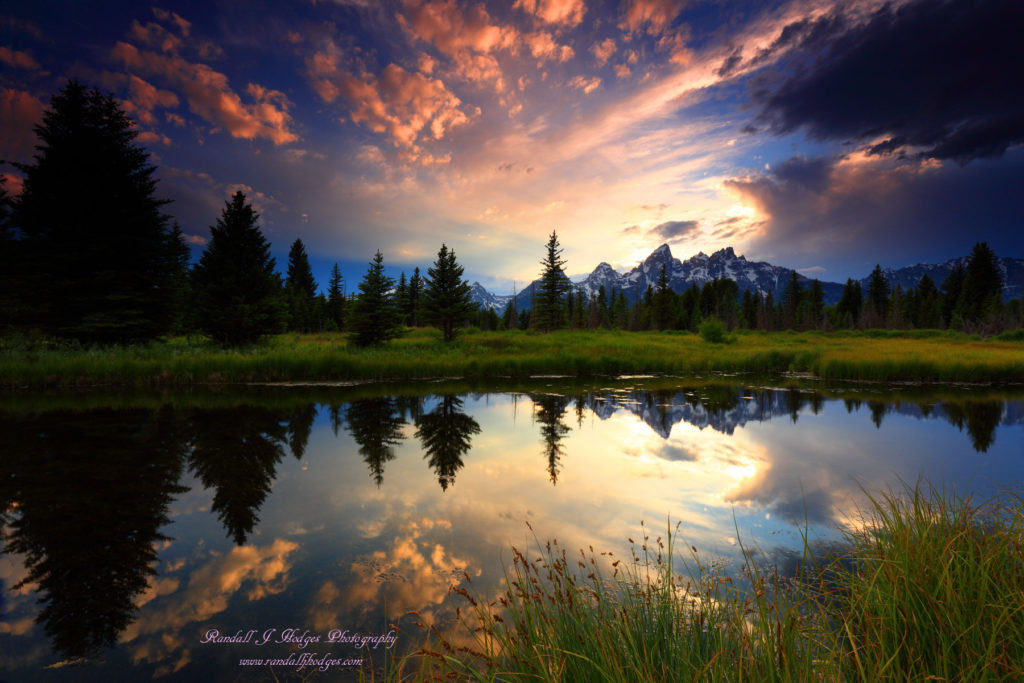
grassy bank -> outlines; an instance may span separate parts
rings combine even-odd
[[[1021,680],[1024,675],[1024,505],[974,504],[949,495],[918,489],[876,498],[861,527],[849,533],[840,553],[807,549],[796,576],[783,577],[748,560],[738,575],[727,576],[709,565],[692,547],[682,575],[675,557],[678,530],[654,539],[645,531],[629,558],[612,560],[590,552],[569,553],[550,542],[526,555],[516,550],[507,577],[507,592],[489,605],[460,587],[469,604],[462,623],[471,644],[455,647],[448,636],[434,633],[436,644],[392,671],[392,679],[442,677],[483,680],[596,681],[788,681]]]
[[[586,376],[655,373],[690,375],[712,372],[769,374],[787,371],[804,372],[828,379],[905,381],[1024,382],[1024,342],[983,340],[963,335],[942,333],[871,334],[829,333],[752,333],[733,335],[726,343],[712,344],[692,334],[587,331],[540,334],[525,332],[465,334],[454,344],[443,344],[435,330],[415,330],[381,348],[361,349],[350,347],[344,334],[278,335],[260,346],[230,351],[205,342],[181,339],[135,347],[79,349],[8,344],[0,352],[0,385],[10,387],[61,387],[95,385],[161,386],[250,382],[378,380],[456,377],[471,379],[544,375]]]

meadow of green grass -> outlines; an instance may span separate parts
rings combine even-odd
[[[543,681],[1007,681],[1024,679],[1024,504],[1019,500],[977,504],[948,493],[918,487],[872,498],[870,508],[839,546],[812,550],[806,542],[797,574],[785,577],[755,561],[755,554],[744,548],[745,563],[738,574],[726,574],[690,547],[685,561],[676,558],[681,536],[678,526],[657,537],[644,528],[629,558],[613,558],[593,550],[568,553],[554,541],[513,555],[504,593],[491,603],[460,587],[467,604],[458,630],[446,634],[431,628],[434,644],[390,666],[389,680],[433,679]]]
[[[157,386],[256,382],[382,380],[437,378],[517,378],[540,375],[587,376],[653,373],[690,376],[709,372],[771,374],[788,371],[810,373],[821,378],[884,381],[1024,382],[1024,344],[1019,340],[985,340],[961,334],[933,332],[885,333],[742,333],[730,335],[724,343],[711,343],[694,334],[668,332],[564,331],[547,334],[528,332],[470,332],[445,345],[436,330],[417,329],[381,347],[361,349],[348,344],[345,334],[278,335],[255,347],[225,350],[204,340],[179,338],[134,347],[76,348],[57,345],[6,343],[0,348],[0,385],[10,387],[63,387],[93,385]]]

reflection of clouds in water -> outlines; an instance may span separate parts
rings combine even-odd
[[[451,555],[439,538],[439,533],[449,537],[453,523],[444,519],[423,518],[403,521],[386,547],[358,558],[351,566],[353,581],[341,590],[329,604],[337,607],[335,616],[325,613],[329,603],[319,603],[312,616],[315,623],[337,623],[339,613],[367,615],[375,613],[384,616],[385,603],[390,617],[412,610],[420,611],[427,623],[432,623],[435,617],[434,610],[443,604],[449,593],[449,588],[462,582],[464,570],[474,577],[481,574],[481,568],[470,569],[470,560]],[[326,585],[320,589],[328,597],[334,593]]]
[[[192,573],[184,590],[178,591],[179,583],[177,579],[165,577],[155,580],[141,599],[141,605],[153,604],[139,612],[139,617],[121,634],[120,643],[137,642],[132,656],[135,663],[149,662],[160,663],[154,675],[159,676],[179,670],[191,661],[191,654],[182,636],[185,625],[195,622],[201,623],[227,609],[229,601],[246,587],[245,596],[250,602],[281,592],[288,586],[289,561],[286,557],[299,547],[295,542],[279,539],[267,546],[240,546],[223,555],[210,553],[214,558]]]
[[[34,613],[35,601],[32,596],[38,589],[39,583],[30,583],[13,590],[11,587],[16,585],[26,577],[28,572],[23,562],[10,555],[0,555],[0,588],[3,592],[0,602],[0,633],[15,636],[25,636],[33,630],[35,624]],[[19,661],[32,662],[21,657]]]

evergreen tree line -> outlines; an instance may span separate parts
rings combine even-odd
[[[36,131],[39,141],[32,164],[14,164],[24,175],[24,191],[12,199],[0,183],[0,265],[5,273],[0,291],[0,328],[29,330],[86,343],[129,343],[200,331],[225,346],[245,345],[280,331],[310,332],[344,330],[357,346],[379,345],[400,335],[406,326],[436,326],[447,343],[472,324],[483,330],[538,329],[698,330],[704,321],[714,319],[729,329],[779,330],[783,329],[950,328],[986,334],[1023,326],[1021,299],[1003,303],[1001,277],[994,252],[984,243],[977,243],[965,266],[958,266],[939,287],[927,275],[911,290],[890,286],[878,265],[865,288],[849,279],[836,306],[825,306],[823,285],[815,279],[806,287],[793,271],[780,300],[739,288],[734,280],[718,279],[675,293],[664,266],[655,284],[632,300],[622,291],[600,289],[592,299],[571,288],[556,232],[549,235],[530,309],[519,311],[513,300],[502,315],[474,303],[454,251],[443,244],[424,278],[417,267],[408,280],[403,272],[397,282],[384,274],[383,253],[377,251],[355,293],[347,296],[338,263],[333,266],[326,293],[319,292],[302,239],[291,244],[285,278],[278,274],[256,212],[241,191],[230,198],[212,227],[205,251],[192,268],[181,230],[162,210],[167,202],[156,197],[155,167],[136,141],[136,128],[113,97],[71,81],[53,99]]]
[[[426,279],[416,270],[409,282],[395,283],[383,273],[383,257],[378,250],[356,294],[346,298],[344,280],[336,262],[325,294],[319,292],[302,239],[291,244],[285,278],[279,276],[255,211],[243,192],[235,192],[210,230],[210,238],[197,264],[189,268],[189,251],[179,227],[161,210],[168,202],[156,196],[155,170],[146,151],[136,143],[137,129],[113,96],[71,81],[52,98],[41,123],[35,127],[38,142],[32,164],[14,164],[24,175],[24,191],[12,198],[0,179],[0,332],[25,331],[86,343],[115,344],[143,342],[167,335],[201,332],[225,346],[241,346],[285,330],[304,332],[350,329],[355,344],[377,345],[399,334],[405,325],[432,324],[440,328],[449,342],[476,311],[454,253],[443,245]]]

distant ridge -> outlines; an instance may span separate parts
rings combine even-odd
[[[749,261],[742,255],[737,256],[731,246],[707,255],[701,251],[682,262],[673,256],[668,244],[662,244],[640,263],[625,273],[619,273],[604,261],[580,282],[571,284],[573,292],[582,291],[588,299],[596,298],[602,284],[609,298],[613,290],[624,292],[631,306],[642,297],[648,286],[655,287],[663,265],[669,277],[671,290],[681,294],[695,284],[701,287],[715,278],[736,280],[741,293],[746,289],[766,295],[770,292],[776,301],[782,296],[793,269],[762,262]],[[936,264],[921,264],[883,271],[891,287],[898,284],[905,290],[916,286],[926,272],[938,288],[958,263],[966,264],[967,256]],[[1004,279],[1003,299],[1019,298],[1024,292],[1024,259],[1004,257],[997,260]],[[477,283],[473,283],[473,300],[501,314],[512,299],[512,295],[495,295]],[[517,310],[532,309],[533,294],[540,280],[535,280],[518,292],[515,297]],[[822,281],[827,305],[839,302],[844,284]],[[798,277],[805,285],[812,280],[798,273]],[[860,282],[865,287],[869,279],[866,275]]]

